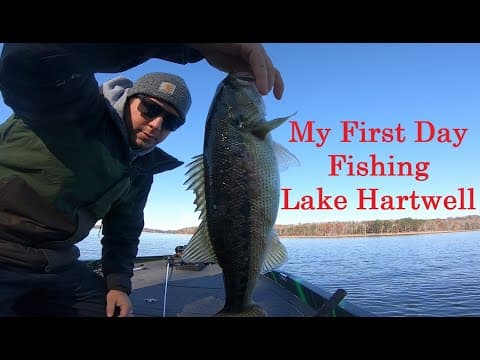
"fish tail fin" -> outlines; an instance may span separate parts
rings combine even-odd
[[[231,312],[227,310],[223,309],[219,311],[219,312],[214,315],[217,317],[264,317],[268,316],[264,309],[260,306],[255,304],[251,304],[243,309],[241,312]]]

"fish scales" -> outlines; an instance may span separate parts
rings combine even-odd
[[[220,110],[209,120],[218,128],[208,132],[204,153],[207,166],[205,170],[206,178],[205,184],[209,235],[219,264],[223,269],[226,291],[226,311],[238,312],[251,302],[251,295],[263,262],[263,255],[266,249],[266,242],[273,226],[278,207],[278,196],[279,186],[277,165],[271,148],[268,143],[253,136],[247,136],[232,127],[233,120],[229,116],[237,117],[242,114],[235,113],[226,116]],[[220,132],[221,136],[214,136]]]

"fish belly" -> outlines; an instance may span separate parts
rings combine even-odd
[[[209,235],[216,255],[223,272],[226,299],[224,311],[238,313],[252,305],[252,294],[258,279],[275,221],[278,208],[279,184],[277,165],[270,144],[266,141],[248,141],[241,136],[229,135],[227,143],[224,136],[210,151],[205,153],[206,165],[205,191],[207,202],[207,218]]]

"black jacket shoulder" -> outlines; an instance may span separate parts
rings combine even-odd
[[[57,117],[62,120],[74,119],[97,114],[103,110],[104,102],[99,90],[94,74],[98,72],[115,73],[127,70],[140,64],[152,58],[156,58],[181,64],[196,62],[204,58],[199,52],[182,44],[117,44],[83,44],[79,43],[71,44],[24,44],[6,43],[4,47],[0,59],[0,87],[5,103],[12,108],[17,115],[25,119],[36,120],[47,118],[51,121]]]

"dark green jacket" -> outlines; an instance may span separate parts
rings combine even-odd
[[[103,219],[102,266],[108,288],[131,292],[130,278],[133,274],[133,261],[137,253],[138,240],[144,224],[143,211],[153,179],[153,174],[175,168],[183,163],[157,148],[148,154],[132,160],[131,151],[123,124],[118,114],[101,94],[94,76],[95,72],[121,72],[152,58],[158,58],[183,64],[200,60],[202,56],[198,52],[178,44],[5,44],[0,61],[0,88],[5,102],[15,112],[0,128],[0,262],[28,267],[35,270],[54,271],[78,257],[78,250],[72,245],[86,237],[93,226],[99,219]]]

